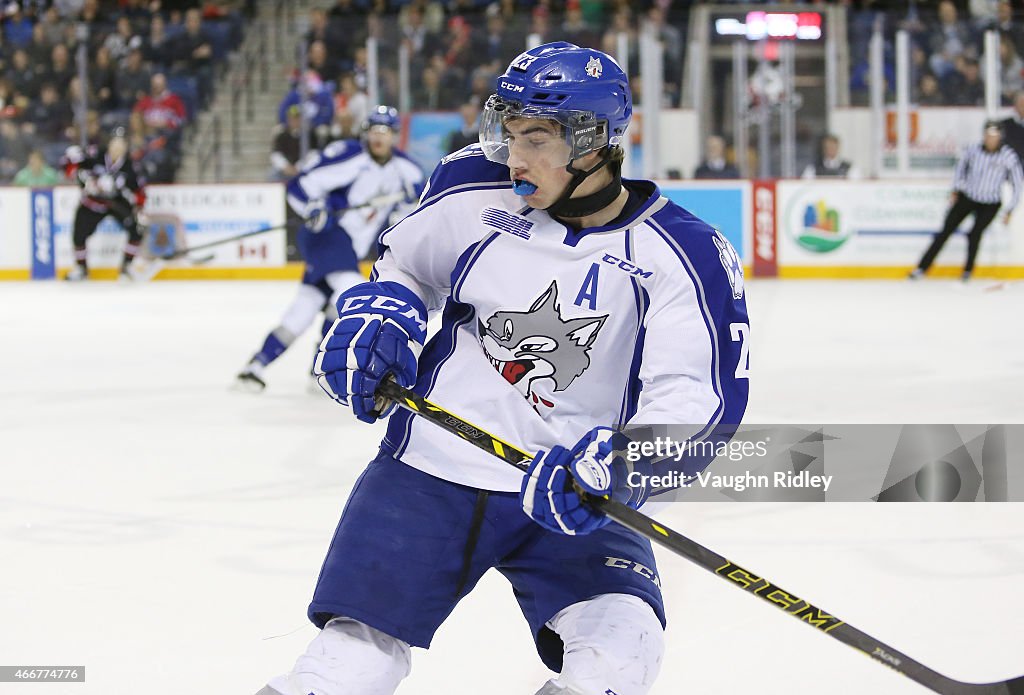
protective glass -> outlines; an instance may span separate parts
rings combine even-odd
[[[603,124],[598,124],[591,112],[558,110],[546,107],[530,106],[524,107],[517,102],[511,102],[493,94],[487,101],[481,119],[479,142],[488,160],[507,165],[512,150],[535,166],[547,165],[553,168],[563,168],[572,161],[607,144],[607,139]],[[557,130],[517,126],[515,137],[505,125],[513,119],[533,119],[553,121],[558,124]]]

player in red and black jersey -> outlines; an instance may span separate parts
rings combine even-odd
[[[92,149],[85,151],[78,147],[70,147],[65,156],[65,171],[69,179],[77,181],[82,188],[82,196],[75,215],[73,230],[73,241],[75,265],[68,273],[67,279],[74,281],[87,279],[86,242],[106,216],[112,215],[128,233],[128,239],[123,251],[120,279],[131,280],[130,265],[138,251],[143,234],[143,227],[140,223],[141,210],[145,202],[145,193],[132,164],[124,129],[118,128],[113,133],[105,150]]]

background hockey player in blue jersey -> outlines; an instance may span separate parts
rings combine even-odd
[[[271,679],[259,695],[381,695],[393,693],[410,669],[410,646],[427,648],[438,627],[487,570],[494,567],[510,581],[544,663],[558,674],[537,691],[544,695],[642,695],[651,689],[662,660],[664,612],[654,556],[647,540],[609,521],[582,502],[570,483],[638,508],[650,491],[626,482],[630,471],[659,473],[658,463],[630,462],[613,453],[621,435],[606,426],[680,422],[700,441],[741,420],[747,402],[747,323],[742,270],[734,249],[717,231],[661,196],[653,182],[620,179],[621,142],[631,117],[631,98],[626,77],[609,55],[557,42],[522,53],[499,78],[482,118],[480,143],[447,156],[432,174],[418,208],[383,235],[372,279],[341,294],[338,315],[315,361],[322,387],[366,422],[389,415],[393,405],[374,396],[381,379],[392,378],[504,440],[537,453],[526,475],[402,409],[391,415],[381,449],[353,488],[320,574],[307,616],[322,630],[288,674]],[[442,311],[441,327],[424,346],[428,312]],[[453,684],[452,692],[487,692],[487,684]]]
[[[314,321],[321,311],[325,313],[324,331],[337,319],[335,303],[341,292],[366,279],[359,272],[358,263],[374,248],[381,231],[411,209],[422,190],[424,177],[420,167],[394,146],[400,123],[399,115],[393,107],[378,106],[363,124],[363,141],[337,141],[328,145],[305,164],[302,172],[287,183],[287,200],[291,208],[306,220],[297,235],[298,246],[306,265],[297,295],[282,317],[279,325],[268,334],[259,350],[237,377],[237,385],[245,390],[262,391],[265,387],[264,368],[280,356]]]

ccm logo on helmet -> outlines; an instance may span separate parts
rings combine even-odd
[[[500,86],[504,89],[509,90],[513,92],[519,93],[524,91],[524,87],[520,85],[517,85],[503,81],[501,81]]]

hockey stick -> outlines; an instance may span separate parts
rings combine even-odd
[[[834,638],[856,649],[935,692],[947,695],[1024,695],[1024,676],[1005,681],[985,684],[974,684],[954,680],[937,672],[778,586],[768,580],[745,569],[692,540],[615,500],[583,495],[585,501],[617,523],[720,576],[737,586],[767,601]],[[390,380],[380,383],[377,394],[422,417],[525,472],[533,456],[501,440]]]
[[[209,248],[236,241],[253,236],[269,232],[288,228],[292,223],[284,223],[284,224],[260,228],[229,237],[191,247],[178,250],[170,254],[158,257],[159,260],[167,261],[182,258],[193,252]],[[211,255],[201,260],[195,262],[206,262],[214,257]]]
[[[214,247],[264,233],[288,228],[296,224],[295,220],[283,224],[261,228],[188,248],[178,250],[168,255],[158,257],[162,260],[173,260],[184,257],[192,252]],[[407,196],[405,192],[398,192],[394,193],[383,194],[370,199],[363,203],[336,209],[330,211],[330,216],[335,217],[342,213],[363,208],[387,205],[405,200]],[[203,259],[195,259],[194,263],[202,263],[213,259],[212,255]],[[302,220],[301,223],[307,223],[309,220]]]

